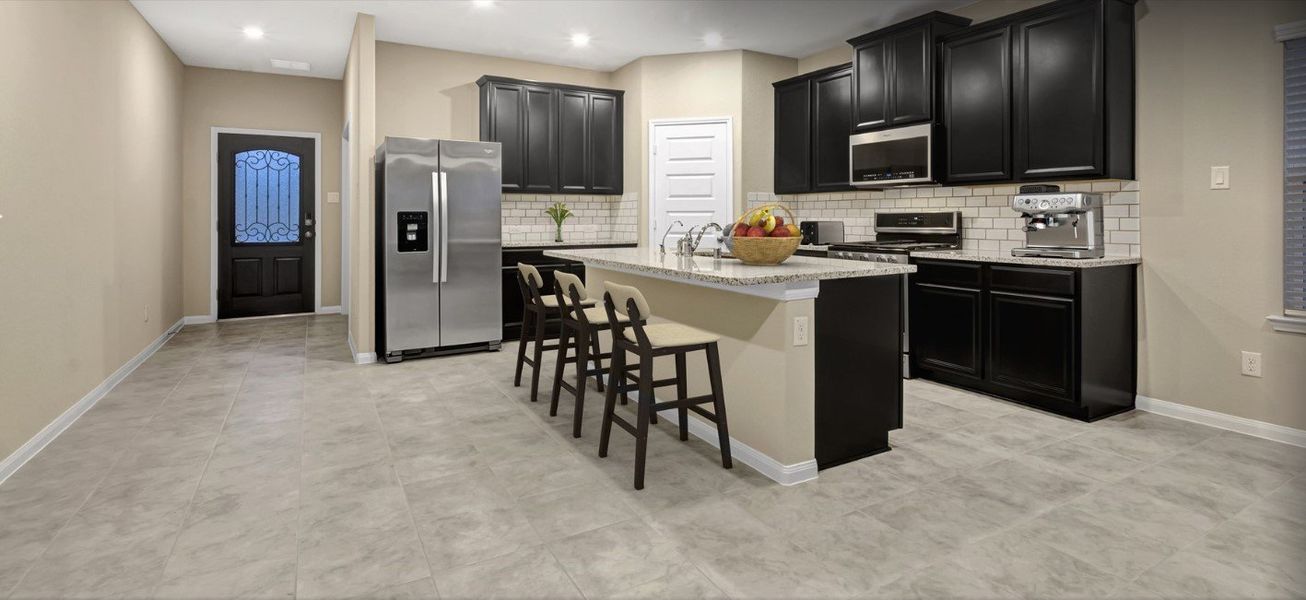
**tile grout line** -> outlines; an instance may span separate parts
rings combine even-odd
[[[181,376],[158,402],[149,418],[136,427],[136,431],[117,453],[111,464],[74,510],[45,545],[40,554],[35,558],[31,562],[7,592],[5,597],[8,598],[18,591],[32,570],[46,554],[50,548],[77,515],[79,515],[89,501],[104,483],[140,433],[157,415],[158,411],[175,391],[193,368],[193,366],[187,367],[186,373]],[[169,343],[173,337],[169,337]]]
[[[164,583],[166,576],[166,568],[174,556],[176,547],[185,528],[193,508],[195,498],[199,490],[227,423],[237,401],[242,387],[248,375],[248,361],[242,371],[241,382],[233,395],[222,422],[216,433],[208,454],[186,505],[179,525],[155,584],[151,588],[151,597],[155,596],[159,587]],[[263,337],[260,332],[260,342]]]

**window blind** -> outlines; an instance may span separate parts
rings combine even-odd
[[[1306,37],[1285,42],[1284,81],[1285,98],[1284,131],[1284,186],[1284,314],[1306,317]]]

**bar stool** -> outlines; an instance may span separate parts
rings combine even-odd
[[[634,488],[643,490],[648,428],[656,411],[673,408],[678,410],[680,441],[688,440],[688,412],[692,411],[717,425],[723,468],[732,468],[727,421],[721,378],[717,335],[679,323],[644,324],[651,314],[646,300],[637,288],[604,281],[605,290],[604,302],[612,327],[613,345],[610,368],[613,373],[626,373],[626,352],[639,356],[638,373],[633,384],[625,377],[619,378],[620,384],[609,386],[606,393],[599,452],[599,457],[606,457],[612,424],[616,423],[636,438]],[[707,395],[687,397],[686,354],[699,350],[705,351],[712,393]],[[639,396],[636,421],[634,425],[615,415],[616,395],[637,386]],[[669,355],[675,357],[676,377],[664,380],[653,380],[653,358]],[[675,384],[677,391],[675,400],[656,402],[653,393],[654,388]],[[714,411],[708,412],[698,405],[712,403]],[[627,321],[619,320],[619,316],[627,316]]]
[[[517,278],[523,301],[523,312],[521,332],[515,369],[514,386],[520,387],[523,368],[524,364],[532,367],[531,392],[531,402],[537,401],[540,365],[544,350],[557,350],[558,344],[546,344],[546,322],[550,315],[559,313],[558,300],[555,294],[543,295],[540,289],[544,287],[543,279],[537,268],[526,263],[518,263],[518,274]],[[533,341],[532,357],[526,357],[526,345]],[[594,305],[594,301],[588,301],[588,305]]]
[[[588,298],[587,292],[579,277],[567,272],[555,272],[555,296],[560,310],[561,324],[558,357],[556,363],[549,416],[556,416],[561,392],[564,388],[573,394],[575,400],[573,436],[579,438],[581,433],[587,377],[593,376],[596,380],[598,392],[605,391],[603,376],[609,372],[603,366],[602,360],[611,357],[611,353],[602,353],[599,341],[599,332],[610,329],[609,317],[604,309],[599,307],[586,308],[584,303]],[[575,364],[576,381],[574,385],[563,380],[565,364]],[[575,355],[568,356],[569,350],[574,347]],[[618,315],[618,319],[625,321],[625,315]]]

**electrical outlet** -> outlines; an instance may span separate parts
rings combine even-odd
[[[1254,377],[1262,377],[1262,353],[1242,351],[1241,356],[1241,371],[1242,375]]]
[[[804,346],[809,344],[809,322],[808,317],[804,316],[794,317],[793,326],[793,346]]]

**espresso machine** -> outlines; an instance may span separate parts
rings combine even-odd
[[[1059,186],[1043,185],[1029,185],[1020,187],[1020,193],[1012,197],[1011,208],[1021,214],[1025,224],[1026,246],[1012,249],[1012,256],[1065,258],[1078,259],[1104,257],[1102,199],[1102,194],[1075,192],[1061,192]]]

